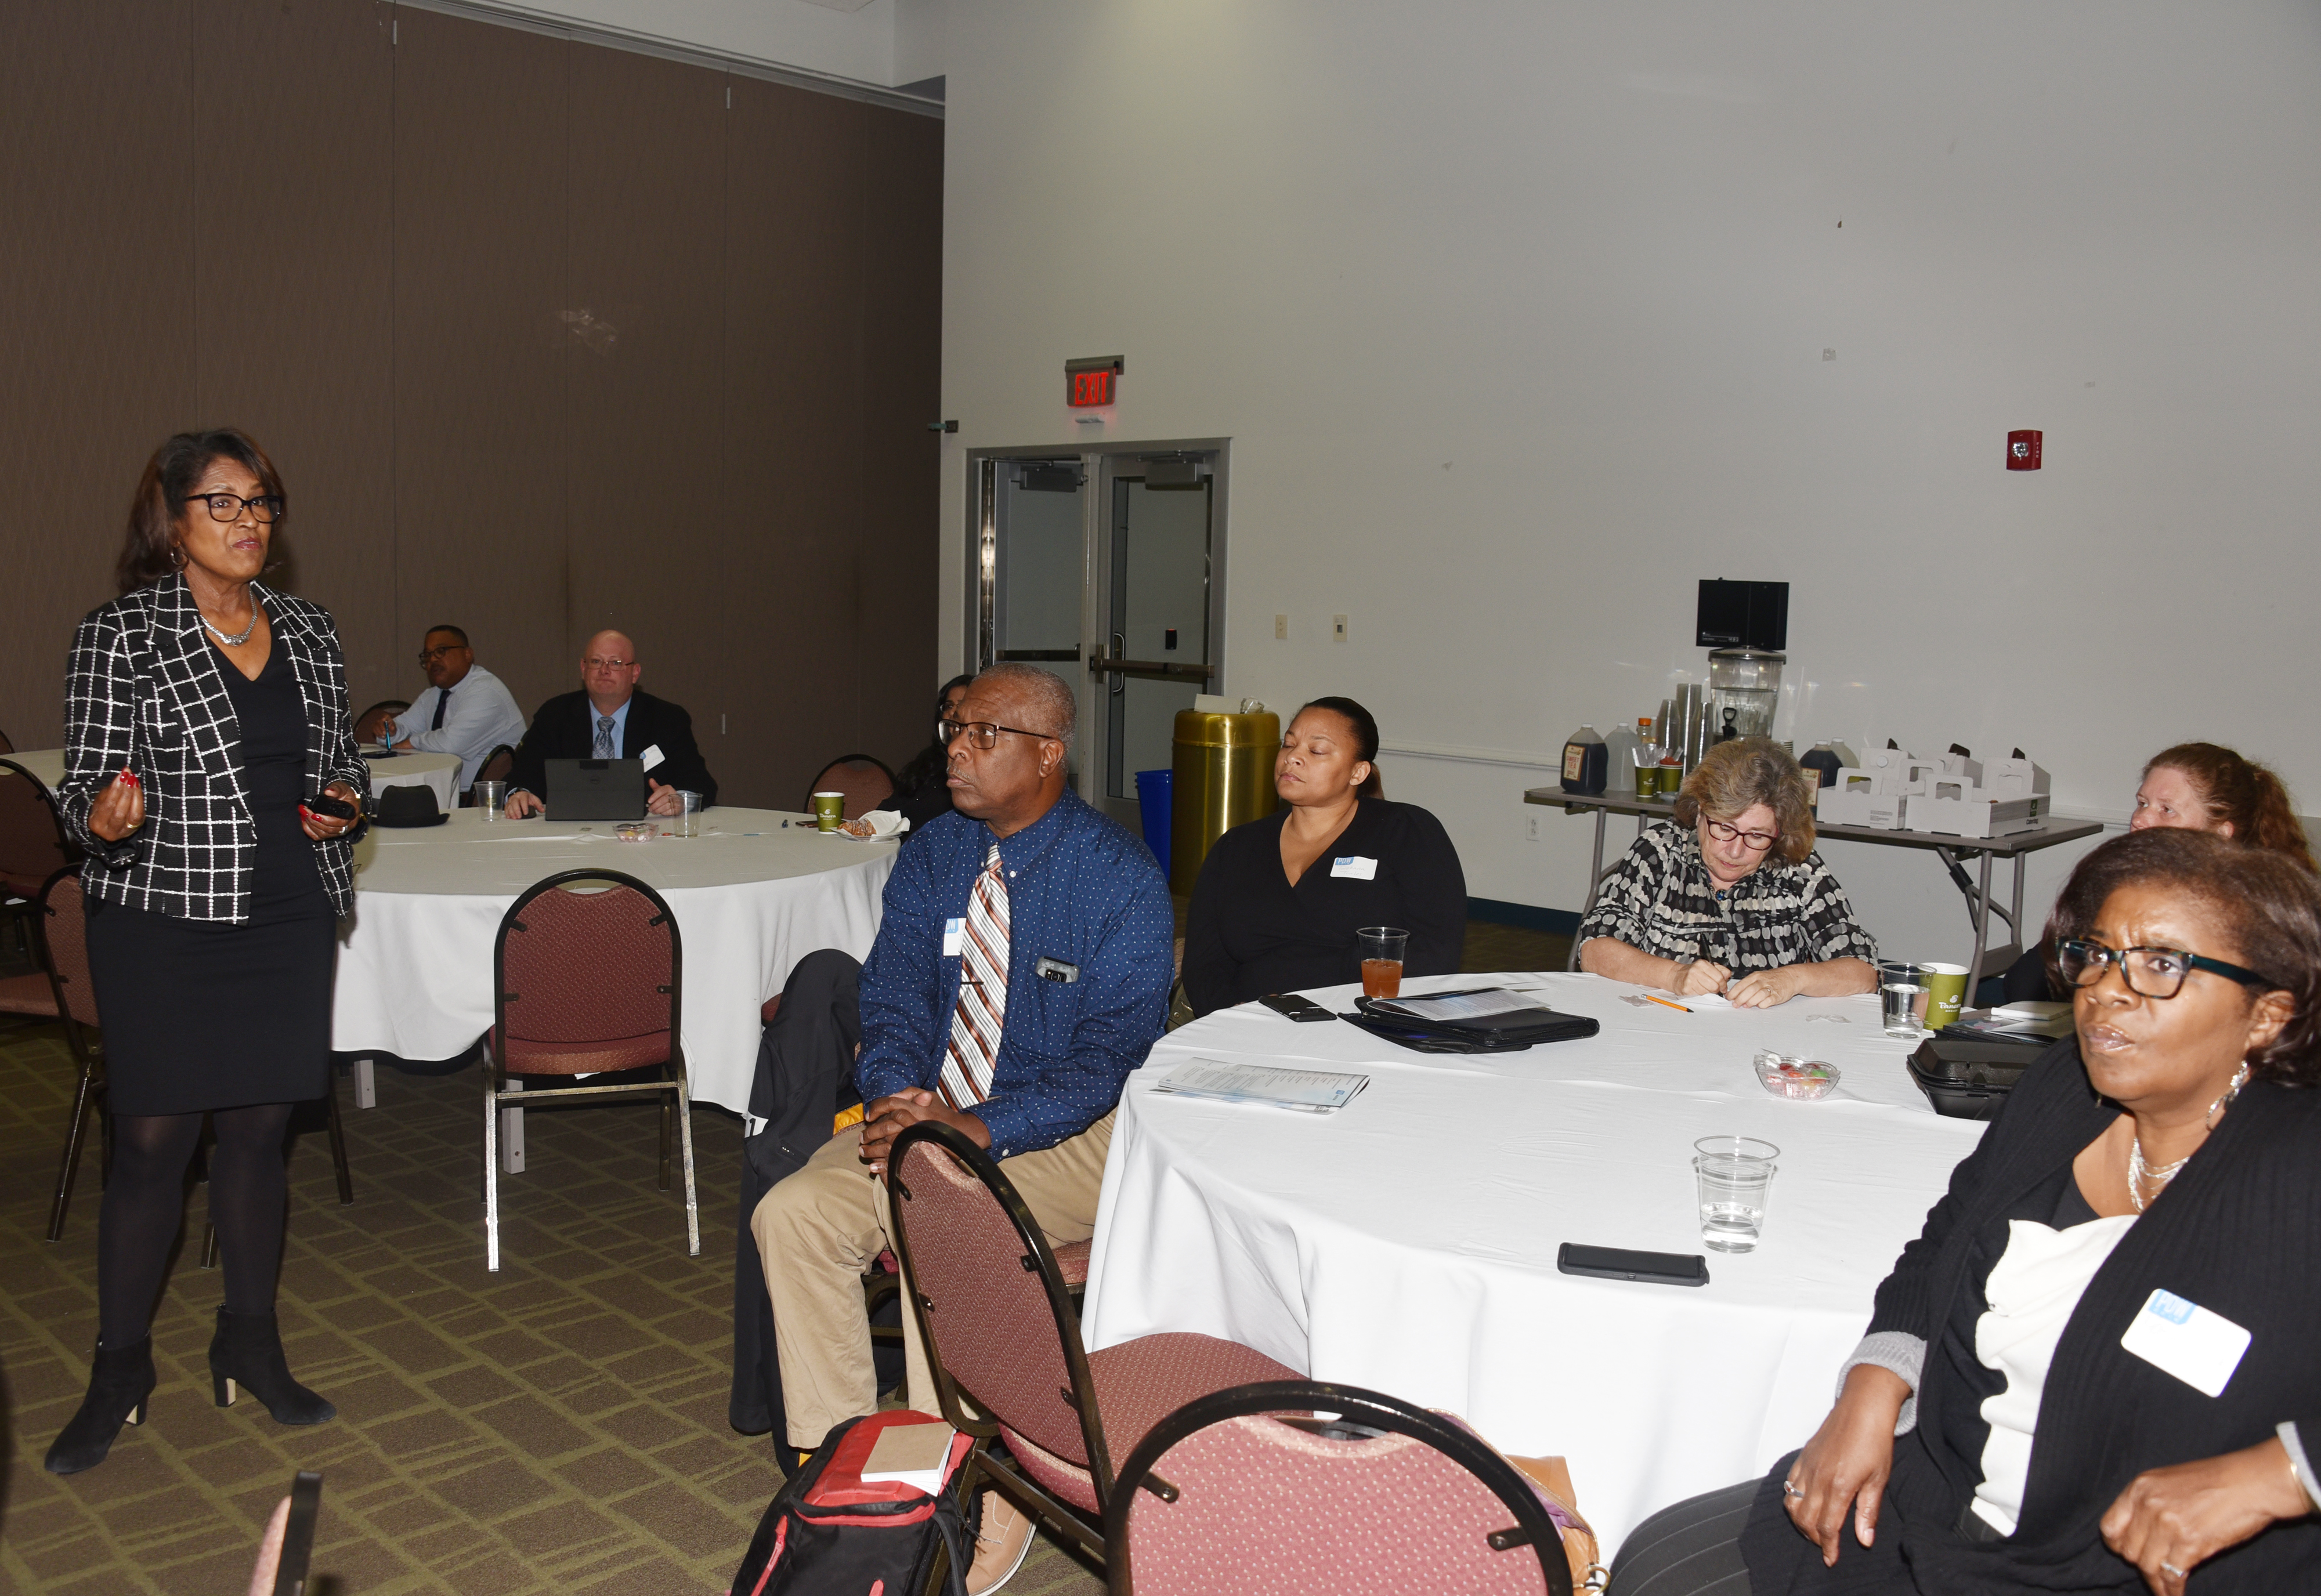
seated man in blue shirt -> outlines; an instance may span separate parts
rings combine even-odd
[[[897,1135],[921,1119],[942,1120],[993,1152],[1053,1245],[1088,1238],[1092,1232],[1114,1111],[1124,1082],[1162,1031],[1172,969],[1173,914],[1166,882],[1142,842],[1066,789],[1065,764],[1076,717],[1072,692],[1058,676],[1028,665],[1001,664],[976,677],[959,706],[947,742],[953,812],[937,816],[898,857],[884,893],[882,923],[860,982],[860,1046],[855,1076],[866,1102],[864,1123],[841,1132],[765,1196],[751,1218],[772,1302],[790,1444],[811,1450],[836,1423],[877,1410],[878,1395],[859,1276],[887,1245],[884,1158]],[[933,1385],[913,1313],[904,1317],[909,1399],[931,1411]]]

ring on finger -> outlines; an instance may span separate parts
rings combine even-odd
[[[1807,1493],[1797,1485],[1793,1480],[1785,1479],[1782,1484],[1782,1489],[1785,1498],[1802,1500]]]
[[[2180,1580],[2187,1577],[2186,1571],[2173,1564],[2163,1561],[2161,1564],[2162,1571]]]

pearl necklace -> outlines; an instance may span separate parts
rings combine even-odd
[[[2138,1215],[2144,1211],[2148,1203],[2143,1191],[2146,1184],[2155,1187],[2154,1199],[2187,1165],[2192,1154],[2166,1165],[2152,1166],[2144,1162],[2138,1135],[2132,1137],[2129,1164],[2129,1188],[2132,1203]],[[2249,1077],[2249,1068],[2244,1062],[2238,1069],[2225,1093],[2210,1105],[2203,1120],[2211,1130],[2216,1117],[2235,1101]]]
[[[253,634],[259,614],[259,607],[253,594],[249,597],[250,611],[249,622],[239,634],[230,636],[203,615],[199,616],[203,627],[216,638],[223,647],[237,648],[245,645]]]

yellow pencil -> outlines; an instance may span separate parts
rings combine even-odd
[[[1695,1011],[1687,1006],[1654,996],[1648,993],[1640,994],[1648,1001],[1680,1011],[1689,1013]]]

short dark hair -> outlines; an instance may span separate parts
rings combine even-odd
[[[461,627],[449,624],[440,624],[429,627],[423,636],[423,640],[438,633],[448,633],[456,637],[460,647],[470,647],[469,638]]]
[[[1343,696],[1325,696],[1308,701],[1297,713],[1300,715],[1311,709],[1320,709],[1337,715],[1347,721],[1354,733],[1357,759],[1371,764],[1370,776],[1355,791],[1358,799],[1383,798],[1382,778],[1377,762],[1379,741],[1379,727],[1371,712],[1357,702]]]
[[[2173,886],[2197,901],[2221,922],[2237,944],[2235,960],[2293,998],[2293,1015],[2274,1040],[2248,1058],[2253,1075],[2299,1085],[2321,1085],[2321,883],[2284,854],[2240,845],[2220,835],[2176,827],[2153,827],[2112,839],[2088,854],[2074,869],[2047,923],[2049,974],[2059,989],[2065,985],[2053,962],[2059,943],[2088,935],[2112,893],[2127,885]]]
[[[286,501],[274,524],[278,533],[287,517],[287,496],[278,471],[256,440],[237,428],[222,428],[172,435],[157,449],[142,472],[131,505],[124,544],[116,562],[117,589],[124,594],[173,574],[181,565],[176,528],[196,484],[215,459],[229,459],[241,466],[259,481],[264,494]]]

